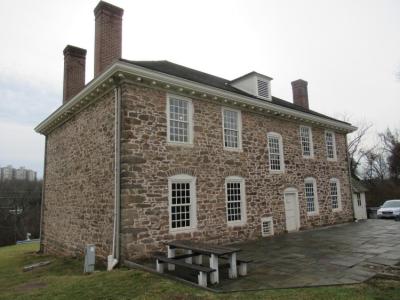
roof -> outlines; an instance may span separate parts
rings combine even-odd
[[[368,190],[362,183],[362,182],[357,179],[353,177],[351,179],[351,183],[353,191],[358,193],[367,192]]]
[[[267,102],[271,102],[276,105],[303,112],[328,119],[348,125],[352,125],[351,124],[305,108],[288,101],[272,96],[272,101],[270,101],[257,97],[236,88],[231,85],[232,81],[190,68],[164,60],[158,61],[132,61],[124,59],[119,59],[124,62],[125,62],[159,72],[188,80],[224,90],[249,97],[255,98],[255,99]],[[252,72],[248,74],[254,73]]]

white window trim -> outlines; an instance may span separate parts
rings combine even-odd
[[[302,153],[302,157],[306,159],[313,159],[314,157],[314,148],[313,143],[312,128],[308,126],[301,125],[299,128],[300,144]],[[301,129],[304,128],[308,128],[309,130],[310,136],[309,134],[310,146],[310,156],[304,155],[304,151],[302,142]]]
[[[312,177],[306,177],[304,181],[304,198],[306,203],[306,207],[307,215],[310,216],[314,216],[319,214],[319,207],[318,196],[316,179]],[[315,211],[311,212],[308,212],[307,209],[307,201],[305,191],[305,184],[307,183],[311,183],[313,184],[314,194],[314,203]]]
[[[336,143],[335,132],[327,130],[326,130],[324,134],[325,143],[325,147],[326,155],[328,161],[337,161],[337,156]],[[327,133],[331,133],[332,135],[332,139],[333,155],[334,157],[332,158],[328,157],[328,146],[326,136]]]
[[[245,182],[244,178],[237,176],[230,176],[225,178],[225,187],[226,217],[227,225],[230,226],[242,226],[246,224],[247,222],[247,211],[245,186]],[[241,220],[239,221],[228,221],[228,198],[227,183],[236,183],[234,182],[238,182],[240,183],[241,203]]]
[[[285,168],[283,150],[283,141],[282,137],[279,133],[273,132],[269,132],[267,135],[267,142],[268,158],[269,172],[273,174],[278,174],[283,173],[285,172]],[[269,142],[269,137],[274,137],[278,138],[279,142],[280,162],[281,169],[279,170],[272,170],[271,167],[270,155]]]
[[[234,109],[227,107],[222,107],[221,114],[222,112],[222,128],[223,140],[223,144],[224,150],[233,151],[242,151],[242,124],[241,111],[236,109]],[[224,117],[224,111],[227,111],[225,110],[237,112],[238,114],[238,121],[237,119],[238,125],[238,146],[237,148],[231,147],[226,147],[225,144],[225,136]]]
[[[197,228],[197,209],[196,186],[196,177],[191,176],[186,174],[177,174],[179,175],[172,176],[168,178],[168,202],[169,224],[169,232],[171,233],[194,232]],[[182,228],[172,228],[172,218],[171,214],[172,200],[172,183],[180,183],[183,182],[189,182],[190,184],[191,205],[190,214],[191,215],[190,222],[191,226]]]
[[[331,178],[329,181],[329,194],[332,210],[333,212],[337,212],[342,211],[342,207],[341,192],[340,181],[336,178]],[[338,208],[334,208],[332,207],[331,190],[330,184],[331,182],[335,182],[336,183],[337,191],[337,196]]]
[[[171,145],[193,146],[193,134],[194,136],[193,129],[193,113],[194,115],[193,104],[192,99],[178,95],[168,93],[167,96],[166,114],[167,116],[167,143]],[[188,131],[188,142],[183,142],[171,141],[170,138],[170,98],[178,99],[181,100],[186,101],[189,103],[188,108],[188,124],[189,122]]]

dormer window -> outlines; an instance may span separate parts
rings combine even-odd
[[[270,98],[269,91],[269,82],[266,81],[261,79],[257,79],[257,86],[258,96],[264,98]]]
[[[231,86],[232,86],[256,97],[271,101],[271,82],[272,78],[255,72],[251,72],[234,80],[230,82]]]

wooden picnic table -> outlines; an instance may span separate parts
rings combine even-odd
[[[215,269],[215,271],[210,274],[210,282],[213,284],[219,283],[219,265],[218,258],[222,256],[228,256],[229,268],[229,278],[237,278],[237,253],[241,251],[241,249],[222,246],[216,245],[207,244],[199,242],[195,242],[188,240],[175,240],[170,242],[166,243],[168,250],[168,258],[177,258],[175,250],[178,249],[182,249],[186,251],[186,255],[179,257],[181,258],[185,257],[185,261],[188,263],[193,263],[192,257],[194,260],[194,264],[202,264],[202,255],[206,255],[210,257],[209,261],[211,269]],[[171,264],[168,265],[168,270],[174,270],[175,266]]]

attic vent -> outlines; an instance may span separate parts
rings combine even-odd
[[[258,96],[265,98],[269,98],[270,97],[269,92],[269,84],[268,82],[263,80],[257,79]]]
[[[268,236],[272,236],[274,234],[273,231],[273,222],[272,217],[267,217],[265,218],[261,218],[261,224],[262,236],[264,237]]]

